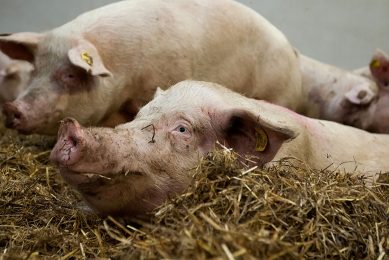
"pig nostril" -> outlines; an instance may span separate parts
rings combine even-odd
[[[72,146],[76,147],[78,143],[78,139],[76,137],[71,136],[69,137],[69,141],[72,145]]]
[[[22,118],[22,117],[21,113],[17,112],[16,111],[13,115],[14,119],[19,120]]]

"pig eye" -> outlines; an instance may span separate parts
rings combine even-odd
[[[79,68],[73,67],[68,67],[64,68],[61,68],[55,72],[54,77],[64,88],[70,91],[77,91],[85,89],[89,91],[89,90],[92,85],[93,76],[88,75],[85,71]]]
[[[179,133],[180,134],[187,136],[190,136],[191,134],[188,128],[189,127],[187,127],[183,125],[181,125],[177,126],[174,130],[174,131]]]

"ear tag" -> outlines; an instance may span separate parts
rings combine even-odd
[[[93,64],[93,58],[85,51],[84,50],[81,54],[81,59],[85,62],[90,66],[94,65]]]
[[[255,150],[258,152],[263,152],[266,148],[268,144],[268,137],[264,130],[260,128],[256,128],[255,130],[256,142]]]
[[[370,67],[375,68],[377,68],[381,66],[381,65],[379,60],[373,60],[372,62],[371,60]]]

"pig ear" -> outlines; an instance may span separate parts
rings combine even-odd
[[[153,98],[155,98],[163,94],[165,91],[163,90],[159,87],[158,86],[156,90]]]
[[[94,76],[108,77],[112,76],[111,72],[106,68],[97,50],[94,45],[87,41],[80,41],[79,44],[68,51],[68,57],[72,64],[83,69],[89,73]]]
[[[376,50],[375,54],[374,54],[370,63],[370,70],[372,75],[381,87],[389,87],[389,58],[384,52],[380,50]]]
[[[9,76],[14,75],[18,73],[19,73],[20,69],[20,68],[17,63],[12,63],[10,64],[8,65],[10,66],[6,66],[8,67],[4,70],[5,72],[5,76]]]
[[[34,56],[39,43],[43,39],[44,35],[43,34],[28,32],[23,32],[25,33],[5,34],[0,35],[0,50],[8,56],[13,59],[24,60],[32,63],[34,60]]]
[[[239,154],[243,155],[256,156],[260,164],[263,164],[272,160],[284,142],[297,136],[294,131],[286,127],[278,125],[268,120],[264,120],[250,112],[242,109],[231,109],[217,114],[216,118],[212,119],[214,127],[217,131],[219,136],[219,140],[227,146],[231,148]]]
[[[351,103],[355,105],[366,105],[370,103],[376,97],[377,93],[373,92],[374,91],[370,88],[370,84],[360,84],[355,86],[345,94],[345,98]]]
[[[20,68],[18,64],[14,62],[10,63],[6,66],[6,67],[1,70],[0,71],[0,76],[7,77],[15,75],[20,72]]]

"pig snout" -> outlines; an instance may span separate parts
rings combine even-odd
[[[21,130],[27,127],[27,120],[26,113],[21,105],[17,103],[13,102],[5,102],[3,106],[3,113],[6,119],[5,124],[7,128],[12,128],[17,130]]]
[[[51,153],[50,158],[52,162],[60,167],[65,167],[70,166],[78,162],[81,156],[83,147],[85,142],[84,133],[80,125],[75,119],[71,118],[65,118],[61,123],[58,133],[58,139],[56,144]]]

